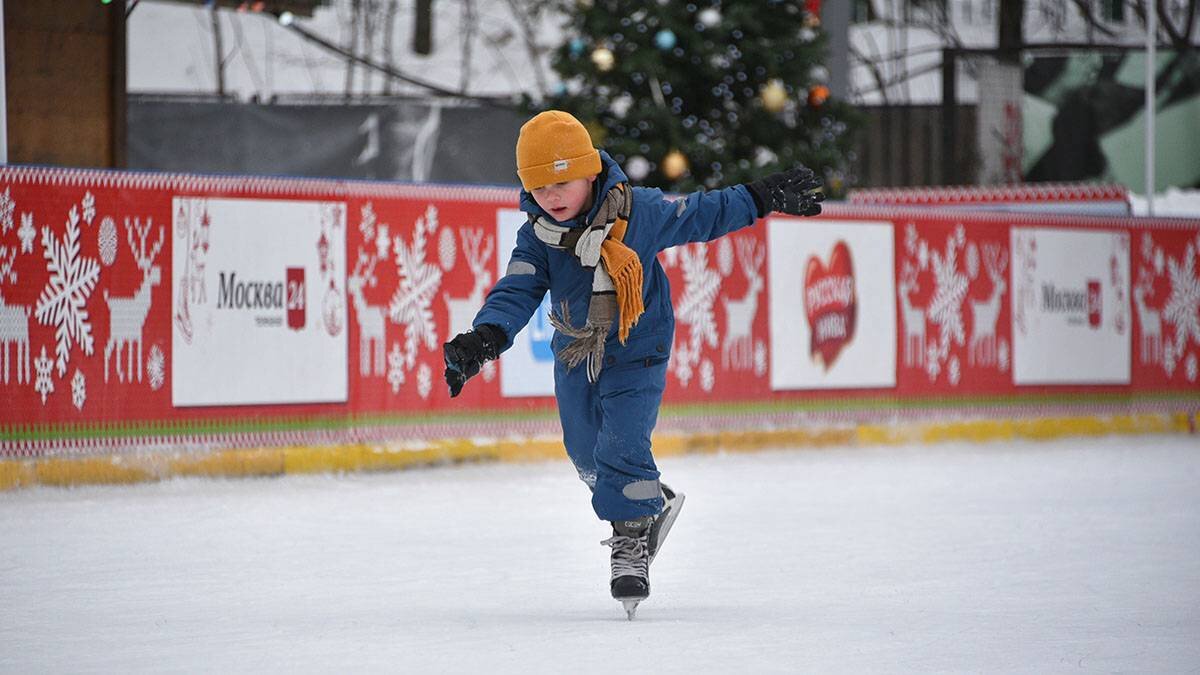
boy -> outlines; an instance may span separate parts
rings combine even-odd
[[[662,483],[651,452],[651,437],[665,385],[674,332],[674,314],[667,277],[656,256],[663,249],[690,242],[710,241],[741,228],[772,211],[809,216],[820,214],[820,182],[809,169],[798,168],[746,184],[667,201],[659,189],[631,188],[621,169],[607,153],[595,149],[585,128],[569,113],[547,110],[522,126],[516,148],[518,174],[524,189],[519,202],[530,218],[520,229],[506,273],[490,291],[470,330],[444,344],[445,376],[452,398],[459,394],[466,380],[478,373],[483,363],[507,349],[549,291],[552,313],[555,391],[567,453],[592,493],[592,507],[600,519],[612,522],[613,536],[603,543],[612,547],[610,591],[632,617],[638,602],[649,596],[648,570],[685,498]],[[580,327],[572,317],[587,317]]]

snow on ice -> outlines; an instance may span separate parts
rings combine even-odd
[[[652,593],[631,623],[608,593],[606,527],[591,514],[587,493],[567,461],[508,465],[474,465],[385,474],[223,481],[181,480],[143,486],[34,489],[0,494],[0,672],[333,671],[509,673],[720,672],[1185,672],[1200,661],[1200,446],[1193,435],[1005,444],[802,450],[677,458],[661,462],[666,480],[689,495],[686,507],[652,569]]]

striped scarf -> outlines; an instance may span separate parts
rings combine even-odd
[[[558,358],[572,368],[586,360],[589,382],[596,383],[602,367],[606,339],[614,321],[618,321],[618,339],[624,345],[631,330],[644,311],[642,295],[643,271],[638,255],[622,242],[627,230],[632,199],[631,188],[625,183],[619,183],[608,191],[596,215],[585,229],[560,226],[544,216],[536,218],[533,223],[536,236],[549,247],[569,251],[585,269],[595,269],[586,325],[581,328],[572,326],[567,302],[561,303],[561,314],[551,313],[549,320],[555,329],[574,340],[559,352]]]

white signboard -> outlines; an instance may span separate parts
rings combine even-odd
[[[549,323],[550,300],[548,292],[527,325],[515,337],[511,348],[501,355],[500,381],[501,395],[507,397],[550,396],[554,394],[554,356],[551,350],[551,340],[554,330]],[[504,277],[513,249],[516,244],[518,231],[528,218],[523,211],[512,209],[502,209],[497,212],[497,240],[498,244],[497,267],[497,279]]]
[[[1013,227],[1011,231],[1013,306],[1014,383],[1018,385],[1045,384],[1127,384],[1131,375],[1131,338],[1128,235],[1124,232],[1064,230]]]
[[[771,384],[773,390],[894,387],[896,380],[896,315],[893,262],[894,236],[891,222],[837,221],[770,217],[767,222],[770,302]]]
[[[172,404],[178,406],[278,404],[346,401],[348,393],[345,204],[339,203],[272,200],[183,198],[173,199],[172,334]]]

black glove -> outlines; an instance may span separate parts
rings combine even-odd
[[[477,374],[485,362],[498,358],[499,350],[507,340],[502,329],[492,324],[482,324],[474,329],[458,335],[443,345],[444,360],[446,367],[444,377],[449,389],[450,397],[456,397],[460,393],[466,381]]]
[[[822,182],[811,169],[802,166],[798,166],[789,170],[769,175],[745,185],[753,198],[758,209],[758,216],[763,217],[774,211],[792,215],[805,216],[814,216],[820,214],[822,209],[820,203],[825,197],[824,193],[816,191],[822,186]]]

